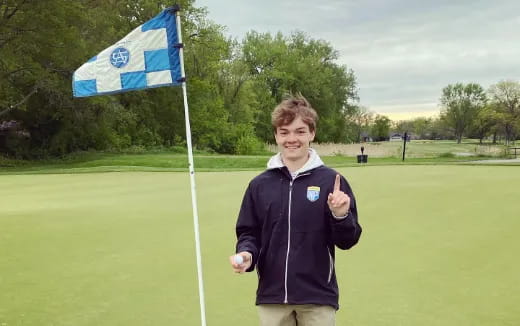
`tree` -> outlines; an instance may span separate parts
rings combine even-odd
[[[90,6],[90,1],[68,1],[64,0],[28,1],[1,1],[0,10],[3,14],[0,19],[0,119],[15,119],[29,136],[26,148],[15,147],[1,148],[4,153],[41,156],[51,152],[58,155],[71,150],[85,149],[90,147],[95,138],[103,143],[99,148],[105,147],[107,137],[101,137],[98,133],[107,131],[101,126],[107,126],[101,120],[104,115],[99,110],[107,100],[99,101],[92,105],[85,105],[85,101],[72,101],[70,87],[72,72],[87,55],[88,48],[104,41],[107,33],[97,33],[96,28],[104,29],[107,25],[105,21],[107,15],[104,11],[94,12],[98,9]],[[67,136],[63,135],[66,129],[72,132]],[[91,21],[86,12],[94,14]],[[91,124],[92,120],[100,119],[99,123]],[[79,141],[78,137],[83,137],[83,141]]]
[[[432,120],[431,127],[431,132],[430,139],[434,140],[441,139],[453,139],[453,136],[449,129],[450,129],[445,120],[440,117]]]
[[[486,95],[482,87],[478,84],[472,83],[465,85],[461,83],[458,83],[454,85],[449,85],[443,89],[443,93],[440,101],[443,108],[441,112],[441,116],[453,130],[458,143],[461,143],[462,138],[472,125],[479,111],[483,108],[486,103]]]
[[[413,129],[412,131],[418,138],[423,139],[429,139],[431,136],[431,131],[432,121],[430,118],[418,117],[413,120]]]
[[[392,123],[391,131],[397,133],[403,134],[407,132],[415,133],[414,128],[414,120],[400,120]]]
[[[506,143],[516,140],[520,123],[520,83],[513,81],[502,81],[489,87],[489,93],[497,115],[498,124],[502,126],[505,134]]]
[[[362,137],[363,133],[370,133],[370,126],[372,125],[374,118],[374,113],[370,111],[366,107],[362,106],[355,106],[355,112],[349,116],[347,120],[349,128],[348,128],[351,132],[353,141],[358,143],[362,141]]]
[[[479,139],[479,143],[482,144],[484,138],[489,135],[492,131],[494,126],[499,122],[499,118],[495,109],[493,105],[487,104],[484,108],[479,111],[474,121],[472,128],[472,133],[475,137]]]
[[[70,84],[72,72],[88,59],[155,15],[160,10],[171,4],[163,1],[141,0],[103,1],[81,0],[77,1],[59,0],[38,1],[28,0],[24,1],[0,1],[0,91],[0,120],[16,120],[30,136],[25,149],[18,147],[0,148],[2,152],[16,155],[21,154],[31,156],[59,155],[78,150],[126,148],[133,145],[152,146],[181,144],[184,138],[182,95],[179,88],[158,89],[83,99],[72,99]],[[219,51],[207,49],[199,58],[208,66],[201,69],[213,77],[218,75],[218,69],[206,69],[212,65],[218,66],[227,50],[227,42],[214,24],[204,24],[204,10],[193,8],[191,0],[182,0],[183,16],[188,18],[183,28],[188,36],[184,41],[190,45],[190,36],[195,31],[200,32],[199,40],[211,42]],[[186,59],[187,70],[195,76],[193,65]],[[221,102],[217,95],[213,102],[215,110]],[[194,83],[194,87],[205,87],[208,83]],[[190,87],[190,91],[199,91]],[[228,126],[220,126],[223,130]]]
[[[453,136],[447,129],[445,121],[439,118],[429,118],[419,117],[409,120],[404,120],[396,122],[392,128],[396,132],[403,134],[407,131],[412,133],[416,137],[422,139],[429,139],[433,140],[438,139],[448,139]]]
[[[299,31],[287,37],[279,33],[273,36],[269,33],[261,34],[253,31],[248,33],[242,43],[242,60],[248,68],[256,94],[258,106],[255,127],[257,134],[263,141],[272,142],[271,112],[275,105],[280,102],[283,96],[288,93],[302,93],[318,112],[320,119],[318,123],[319,132],[315,141],[322,142],[347,142],[353,140],[348,138],[347,117],[355,111],[353,104],[357,99],[357,93],[355,78],[353,72],[345,67],[334,63],[338,56],[338,52],[332,48],[330,44],[321,40],[314,40]]]
[[[14,120],[16,126],[26,137],[23,142],[11,138],[21,133],[10,132],[0,135],[0,152],[4,154],[31,157],[59,155],[81,150],[121,150],[133,146],[144,147],[185,145],[184,111],[181,88],[159,88],[91,98],[72,99],[70,85],[73,72],[83,63],[171,4],[170,2],[153,0],[80,0],[76,1],[62,0],[0,0],[0,122]],[[312,39],[302,33],[294,33],[289,36],[251,33],[241,42],[226,38],[223,33],[224,27],[208,20],[206,9],[194,7],[194,0],[180,0],[183,23],[184,60],[188,84],[193,142],[196,147],[224,153],[246,153],[256,151],[264,141],[272,141],[271,111],[285,93],[302,92],[320,113],[320,141],[350,141],[356,139],[349,131],[348,118],[356,112],[357,90],[353,71],[335,63],[339,53],[325,41]]]
[[[377,115],[374,121],[372,128],[372,136],[375,141],[381,141],[388,140],[389,138],[390,129],[391,125],[391,120],[387,117],[383,115]]]

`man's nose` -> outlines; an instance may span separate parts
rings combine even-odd
[[[296,137],[295,133],[289,133],[287,137],[287,141],[290,142],[296,141]]]

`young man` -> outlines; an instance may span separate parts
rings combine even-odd
[[[237,240],[236,254],[229,258],[234,271],[240,273],[253,271],[256,265],[259,279],[256,302],[262,326],[308,325],[335,326],[335,313],[338,308],[338,289],[335,273],[335,247],[348,250],[358,242],[361,232],[357,219],[357,209],[352,191],[346,180],[333,170],[325,166],[317,154],[309,145],[315,138],[317,114],[304,97],[298,96],[283,100],[272,113],[272,123],[280,152],[269,160],[267,170],[251,181],[244,196],[236,227]]]

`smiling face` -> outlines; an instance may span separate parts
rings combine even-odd
[[[308,125],[304,122],[300,116],[297,116],[290,124],[277,127],[276,129],[275,136],[276,142],[282,155],[284,162],[290,161],[297,164],[301,163],[301,167],[307,161],[309,153],[308,153],[310,142],[314,140],[315,135],[315,131],[311,131]]]

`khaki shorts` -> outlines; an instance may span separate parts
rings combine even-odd
[[[325,305],[315,305],[311,304],[301,305],[273,304],[265,304],[261,305],[258,305],[258,309],[260,322],[260,326],[335,326],[335,315],[336,311],[334,307]]]

